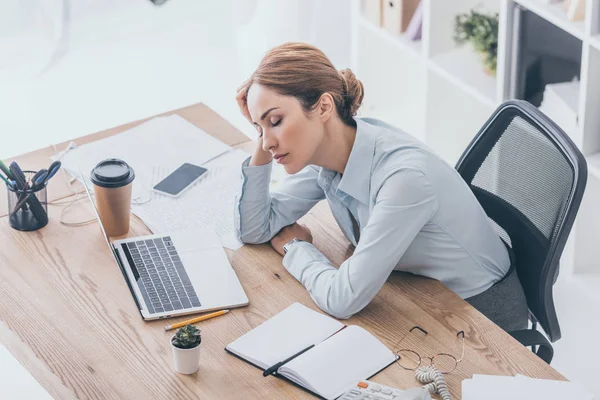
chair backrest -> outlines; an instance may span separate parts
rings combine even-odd
[[[540,324],[552,342],[558,340],[561,335],[553,300],[552,288],[558,273],[559,260],[579,207],[587,179],[587,165],[584,157],[572,141],[558,126],[531,104],[524,101],[514,100],[502,104],[485,124],[458,161],[456,169],[470,186],[500,236],[514,251],[517,272],[525,293],[531,314]]]

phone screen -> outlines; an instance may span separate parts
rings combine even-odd
[[[208,169],[201,167],[189,163],[185,163],[169,175],[156,185],[155,184],[154,189],[171,195],[177,195],[187,187],[203,175]]]

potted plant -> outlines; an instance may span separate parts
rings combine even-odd
[[[183,327],[178,329],[174,336],[171,338],[171,342],[174,362],[174,366],[176,371],[182,374],[193,374],[198,370],[199,366],[201,335],[201,331],[197,327],[188,324]]]
[[[474,9],[468,13],[460,14],[455,17],[454,39],[457,44],[462,44],[466,42],[470,42],[474,48],[480,55],[482,59],[486,73],[492,76],[496,74],[499,17],[497,13],[491,13],[487,14]]]

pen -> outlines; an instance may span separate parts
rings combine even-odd
[[[14,173],[14,177],[12,179],[16,181],[17,187],[17,188],[21,190],[25,190],[26,188],[27,180],[25,176],[17,163],[13,161],[10,166],[9,171],[12,177]]]
[[[27,189],[27,181],[25,176],[17,163],[14,161],[10,164],[9,171],[15,182],[16,186],[19,191],[23,191]],[[22,199],[29,196],[22,193],[18,195],[20,207],[23,211],[27,211],[28,207],[26,203]],[[17,211],[15,208],[15,212]]]
[[[10,181],[1,174],[0,173],[0,178],[5,182],[8,187],[13,188],[14,188],[14,187],[12,183],[12,181]]]
[[[38,221],[47,221],[48,217],[46,212],[42,205],[36,196],[31,196],[32,192],[27,193],[19,193],[19,199],[23,211],[27,211],[29,204],[29,208]],[[10,171],[14,176],[13,180],[16,182],[16,186],[19,191],[24,191],[28,190],[26,177],[17,163],[13,161],[10,165]]]
[[[279,368],[293,359],[297,357],[314,347],[314,344],[313,344],[304,349],[288,358],[287,359],[276,364],[268,368],[264,371],[263,376],[265,377],[272,374],[278,370]]]
[[[231,310],[223,310],[212,313],[203,315],[199,317],[184,321],[171,325],[166,326],[164,329],[166,331],[182,327],[188,324],[191,324],[199,322],[228,313]]]
[[[8,179],[13,179],[12,175],[10,170],[2,160],[0,160],[0,168],[6,175]]]

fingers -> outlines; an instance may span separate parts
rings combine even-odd
[[[237,89],[236,94],[236,99],[240,107],[242,102],[245,106],[247,101],[248,81],[246,81]]]
[[[251,123],[252,123],[252,118],[250,114],[247,106],[246,89],[242,89],[237,93],[236,98],[237,103],[240,110],[243,116]]]
[[[302,228],[309,233],[311,233],[310,229],[305,225],[304,224],[300,224],[301,228]]]
[[[244,91],[240,91],[236,96],[236,101],[241,111],[244,112],[244,110],[247,110],[247,104],[246,97]]]
[[[250,80],[250,78],[246,80],[238,87],[237,92],[239,92],[243,89],[246,89],[246,91]]]
[[[246,98],[246,88],[241,88],[243,89],[238,90],[236,94],[236,100],[238,104],[240,107],[245,106],[246,106],[247,99]]]

